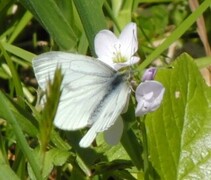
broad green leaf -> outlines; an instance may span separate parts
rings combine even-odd
[[[196,65],[189,55],[184,54],[177,58],[172,65],[172,69],[163,70],[157,74],[157,78],[164,86],[166,90],[162,106],[155,112],[147,116],[146,121],[150,159],[154,167],[163,180],[197,179],[207,179],[207,177],[211,177],[211,169],[210,171],[211,163],[211,147],[210,143],[211,135],[211,105],[208,99],[211,97],[211,89],[206,86]]]
[[[211,62],[211,57],[209,56],[205,57],[201,57],[203,58],[194,59],[197,61],[195,61],[198,67],[201,68],[202,68],[210,66]]]

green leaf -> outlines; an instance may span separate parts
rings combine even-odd
[[[26,11],[22,18],[19,20],[17,25],[15,25],[15,27],[8,41],[10,43],[14,42],[14,41],[23,30],[28,24],[30,20],[31,20],[33,16],[32,15],[29,11]]]
[[[31,11],[34,16],[38,19],[40,23],[42,23],[45,28],[50,34],[56,42],[60,47],[61,49],[66,50],[75,50],[78,39],[75,33],[70,25],[70,22],[68,22],[60,8],[57,5],[54,0],[44,0],[46,1],[40,0],[32,1],[24,0],[20,0],[20,2],[24,4],[25,7]]]
[[[135,120],[135,110],[134,108],[132,99],[131,98],[128,109],[126,113],[122,115],[122,119],[123,117],[125,127],[122,135],[121,142],[122,146],[123,146],[127,153],[130,157],[131,160],[138,170],[141,170],[143,167],[143,160],[141,156],[141,155],[143,152],[143,148],[139,141],[140,139],[137,138],[136,131],[133,131],[138,127],[132,128],[134,124]]]
[[[3,163],[1,164],[0,165],[0,180],[5,180],[5,178],[15,180],[20,180],[17,175],[13,172],[9,165]]]
[[[11,111],[9,106],[7,102],[7,100],[4,94],[0,91],[0,117],[2,117],[8,121],[13,128],[13,131],[16,137],[17,142],[19,145],[21,150],[25,156],[28,160],[33,170],[34,174],[35,174],[37,179],[42,179],[40,175],[40,168],[34,156],[31,156],[32,151],[31,150],[24,136],[23,132],[20,127],[16,118],[12,111]]]
[[[97,33],[101,30],[106,28],[106,23],[105,18],[103,14],[102,7],[103,1],[101,0],[91,0],[87,1],[83,0],[74,0],[74,3],[78,12],[79,15],[85,31],[86,33],[87,38],[89,42],[90,47],[93,55],[95,54],[94,49],[94,38]]]
[[[4,17],[2,13],[3,12],[5,12],[5,9],[9,7],[13,2],[12,1],[14,0],[1,0],[0,3],[0,14],[1,16],[0,17]]]
[[[53,144],[58,148],[63,149],[67,151],[71,149],[70,145],[65,141],[66,140],[61,137],[60,136],[58,132],[57,132],[53,129],[51,133],[51,139],[50,139]]]
[[[13,101],[13,100],[8,97],[7,104],[10,110],[13,114],[17,120],[17,121],[23,132],[28,134],[28,135],[36,137],[35,136],[37,135],[38,131],[36,127],[37,125],[37,123],[33,116],[28,112],[24,109],[19,106],[14,102]]]
[[[33,152],[33,156],[38,160],[40,164],[43,164],[42,171],[42,176],[45,180],[48,177],[52,170],[53,170],[54,166],[60,166],[64,165],[64,164],[67,160],[71,153],[65,150],[56,148],[53,148],[51,149],[45,153],[45,157],[43,160],[43,158],[40,154],[38,149],[35,149]],[[30,165],[28,165],[28,169],[29,173],[31,179],[36,179]]]
[[[210,165],[211,167],[211,153],[210,155],[211,148],[210,144],[211,134],[211,112],[209,99],[211,96],[211,91],[205,84],[194,61],[187,54],[183,54],[172,65],[173,68],[164,70],[158,73],[157,78],[164,86],[166,90],[162,106],[155,112],[147,116],[146,121],[149,149],[152,164],[160,176],[162,180],[177,179],[206,179],[211,176]]]
[[[168,24],[168,20],[169,18],[168,13],[168,9],[163,5],[156,5],[142,10],[141,12],[141,16],[138,19],[139,26],[143,28],[144,30],[144,35],[142,31],[141,37],[142,36],[153,37],[155,37],[159,35],[163,35],[165,32],[166,27]]]
[[[94,164],[100,156],[93,148],[82,148],[79,146],[79,142],[83,135],[81,132],[77,131],[66,131],[65,134],[69,144],[70,144],[79,157],[80,157],[85,165],[89,167],[90,166]]]
[[[8,43],[2,42],[2,44],[6,51],[7,51],[12,54],[17,56],[30,63],[30,65],[32,60],[35,56],[36,55],[30,52],[20,48],[16,46],[12,45]]]
[[[124,27],[127,23],[131,22],[134,0],[129,1],[127,0],[114,0],[112,1],[111,1],[113,13],[113,15],[116,19],[116,22],[117,20],[119,27],[120,25],[120,29],[124,28]]]
[[[19,103],[23,108],[25,105],[23,101],[24,95],[20,79],[13,63],[10,57],[4,48],[1,42],[0,43],[0,47],[2,54],[3,54],[7,64],[8,65],[11,72],[12,78],[14,79],[12,79],[14,84],[17,95],[17,98]]]
[[[206,9],[210,7],[210,0],[204,0],[197,9],[189,16],[173,31],[171,35],[167,37],[165,41],[160,45],[140,64],[139,69],[139,70],[143,70],[146,67],[155,59],[165,51],[169,46],[183,35],[192,25],[192,24],[196,22],[196,21]]]
[[[104,148],[103,151],[104,149],[104,153],[103,155],[107,157],[109,162],[110,162],[114,160],[119,159],[130,160],[130,158],[126,151],[125,150],[121,145],[119,142],[119,144],[114,146],[111,146],[107,145],[104,141],[104,143],[106,146],[105,150]]]
[[[55,149],[51,149],[49,153],[51,153],[51,157],[54,165],[57,166],[62,166],[67,160],[70,155],[70,152],[69,152],[65,150],[57,149],[53,148]]]
[[[195,59],[196,65],[197,63],[198,68],[202,68],[210,66],[211,62],[211,57],[209,56],[205,56],[207,57],[203,57],[201,58]]]
[[[138,143],[137,138],[132,130],[133,129],[129,129],[129,130],[123,132],[122,138],[121,139],[121,143],[127,152],[131,159],[133,163],[139,170],[143,167],[143,163],[141,158],[142,148],[140,144]]]

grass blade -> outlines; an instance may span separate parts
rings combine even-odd
[[[7,120],[11,125],[13,128],[14,134],[16,135],[17,141],[24,155],[25,155],[29,162],[32,168],[37,179],[42,179],[40,172],[40,169],[38,164],[35,158],[31,155],[32,153],[32,152],[29,147],[22,131],[17,121],[17,120],[10,109],[7,103],[7,100],[4,94],[0,91],[0,116]]]
[[[210,0],[205,0],[189,17],[184,20],[181,24],[166,40],[157,48],[140,64],[139,69],[140,70],[144,69],[145,68],[156,58],[162,53],[174,42],[184,34],[190,27],[201,15],[210,5]]]

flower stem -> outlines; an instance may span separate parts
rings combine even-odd
[[[143,149],[143,153],[144,167],[144,178],[145,180],[149,180],[150,178],[149,179],[150,173],[149,175],[150,169],[150,165],[148,157],[149,156],[148,151],[147,137],[145,124],[145,120],[146,116],[144,116],[142,120],[141,118],[140,124],[140,128],[142,136]]]

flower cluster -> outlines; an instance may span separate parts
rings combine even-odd
[[[132,65],[140,61],[139,57],[135,56],[134,55],[138,49],[137,32],[137,28],[135,23],[129,23],[122,31],[118,39],[110,30],[103,30],[98,33],[95,38],[95,51],[97,56],[99,60],[105,63],[117,71],[124,67]],[[142,78],[142,82],[138,86],[135,91],[135,95],[137,102],[137,106],[135,112],[136,116],[142,116],[150,112],[152,112],[159,108],[162,101],[165,90],[162,84],[154,80],[153,80],[156,72],[156,68],[148,68],[145,72]],[[104,133],[105,140],[110,144],[113,145],[118,143],[121,137],[123,130],[123,123],[121,118],[117,119],[113,126],[112,126],[107,130]]]

